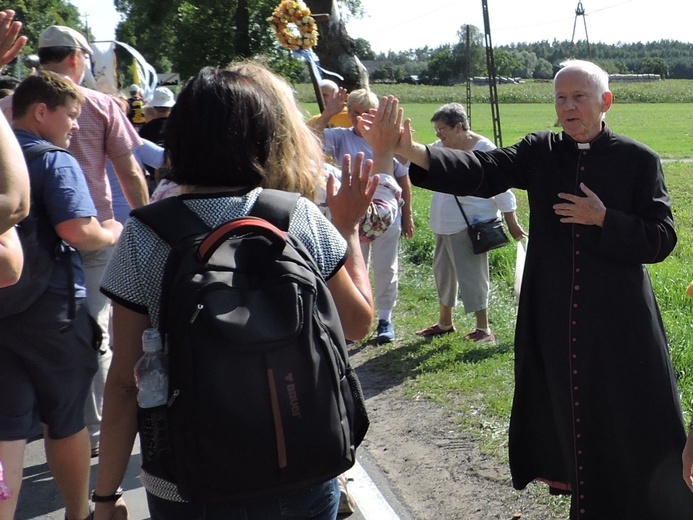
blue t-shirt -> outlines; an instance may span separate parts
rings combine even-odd
[[[373,160],[373,155],[372,148],[363,137],[357,135],[352,128],[329,128],[324,130],[324,151],[332,157],[340,168],[344,155],[349,154],[353,158],[360,152],[364,152],[364,162],[369,159]],[[408,167],[394,159],[394,177],[399,178],[408,174]]]
[[[96,217],[97,213],[86,183],[83,172],[76,159],[69,153],[57,151],[49,151],[32,161],[28,166],[33,203],[41,206],[43,213],[48,219],[51,228],[70,219]],[[63,295],[70,295],[68,272],[65,266],[57,263],[53,270],[48,289],[52,293]],[[86,297],[85,279],[80,253],[72,249],[71,256],[73,268],[75,293],[76,297]],[[19,130],[15,132],[20,145],[31,144],[51,144],[28,131]]]

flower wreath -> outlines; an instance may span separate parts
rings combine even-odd
[[[270,19],[274,27],[276,36],[282,46],[290,50],[309,49],[313,47],[317,44],[318,34],[317,26],[309,8],[302,1],[290,0],[283,0],[275,9]]]

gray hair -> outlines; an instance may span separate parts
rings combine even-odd
[[[465,131],[470,129],[467,114],[464,106],[459,103],[448,103],[436,110],[431,119],[431,122],[441,121],[446,125],[453,128],[459,123],[461,123],[462,127]]]
[[[339,90],[339,86],[334,81],[327,79],[320,79],[318,85],[319,83],[319,88],[329,88],[331,92],[336,92]]]
[[[587,75],[589,84],[598,89],[598,93],[600,96],[609,91],[609,74],[596,64],[588,61],[580,60],[567,60],[560,64],[561,68],[556,74],[554,78],[554,85],[557,78],[565,71],[576,70],[581,71]]]

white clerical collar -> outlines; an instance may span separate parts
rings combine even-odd
[[[583,150],[589,150],[591,147],[590,143],[584,143],[578,142],[577,145],[578,149]]]

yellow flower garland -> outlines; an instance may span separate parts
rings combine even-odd
[[[290,50],[309,49],[313,47],[317,44],[318,34],[317,26],[309,8],[302,1],[290,0],[283,0],[275,9],[270,19],[274,27],[276,36],[282,46]]]

